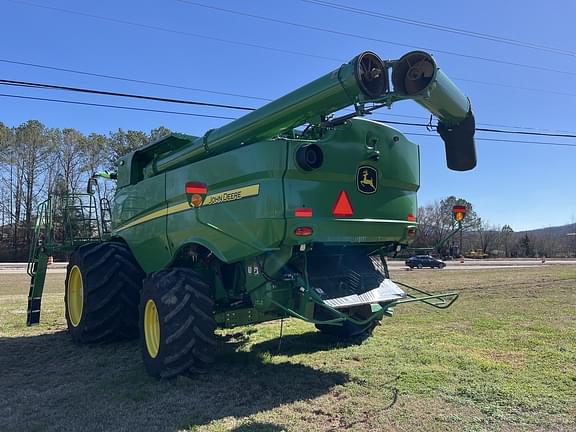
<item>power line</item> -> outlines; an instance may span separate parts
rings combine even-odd
[[[457,77],[453,77],[454,81],[458,81],[472,83],[484,85],[515,89],[515,90],[519,90],[533,92],[548,94],[560,95],[563,96],[576,97],[576,93],[572,93],[553,90],[546,88],[539,88],[519,86],[503,83],[484,81]]]
[[[576,134],[576,132],[564,130],[552,129],[540,128],[524,126],[510,125],[495,123],[484,123],[478,122],[477,125],[487,126],[491,127],[500,128],[507,128],[528,130],[533,131],[552,132],[562,134]],[[375,117],[385,116],[389,116],[415,119],[427,121],[429,122],[429,117],[409,115],[392,114],[390,113],[373,112],[371,115]]]
[[[19,87],[28,87],[44,89],[52,89],[91,94],[111,96],[132,98],[137,99],[182,104],[230,109],[252,111],[256,108],[235,105],[231,105],[187,100],[132,94],[90,89],[57,85],[20,81],[0,79],[0,85],[3,85]]]
[[[477,126],[476,131],[481,132],[509,134],[527,135],[534,136],[546,136],[550,137],[571,138],[576,138],[576,134],[559,134],[543,132],[536,132],[514,131],[497,129],[489,128],[478,128]],[[430,127],[430,124],[412,123],[406,122],[388,121],[384,122],[388,124],[393,124],[409,126],[426,127]]]
[[[247,13],[183,0],[175,0],[189,5],[201,7],[253,18],[317,31],[387,44],[402,47],[436,52],[459,57],[536,70],[568,75],[576,76],[576,72],[565,71],[533,65],[513,62],[461,53],[446,50],[429,48],[406,44],[340,31],[262,16]],[[289,54],[339,62],[343,62],[342,59],[311,54],[298,51],[284,49],[222,38],[215,37],[157,26],[139,23],[66,9],[38,4],[20,0],[4,0],[12,3],[66,13],[121,24],[158,31],[227,43]]]
[[[184,86],[153,81],[123,77],[107,74],[103,74],[73,69],[27,62],[24,62],[0,58],[0,62],[10,64],[56,71],[121,81],[170,88],[208,93],[263,101],[270,101],[273,99],[237,93],[217,91],[201,88]],[[572,93],[560,92],[547,89],[542,89],[523,87],[501,83],[481,81],[462,78],[453,78],[457,81],[469,82],[491,86],[496,86],[534,92],[563,95],[574,97],[576,93]],[[490,126],[507,127],[523,129],[535,129],[531,127],[504,125],[498,125],[486,123],[478,123]],[[387,115],[400,117],[426,119],[422,117],[392,114]]]
[[[25,81],[0,79],[0,85],[29,88],[41,89],[58,90],[98,95],[129,98],[143,100],[201,106],[228,109],[253,111],[257,108],[243,106],[223,104],[189,100],[168,98],[136,94],[115,92],[59,85]],[[476,128],[477,131],[496,133],[526,135],[555,137],[566,138],[576,138],[576,134],[563,134],[544,132],[536,132],[514,131],[491,128]],[[400,125],[422,127],[430,127],[430,124],[393,121],[386,121],[386,123]],[[411,116],[406,117],[422,119],[421,117]]]
[[[39,64],[36,63],[24,62],[6,59],[0,59],[0,62],[5,63],[56,71],[108,79],[156,86],[183,90],[187,90],[229,96],[265,101],[269,101],[272,99],[235,93],[217,91],[193,87],[164,83],[159,82],[122,77],[106,74],[102,74],[79,70]]]
[[[117,109],[138,111],[158,113],[181,115],[209,118],[230,120],[234,120],[237,118],[215,115],[211,115],[194,113],[175,111],[152,109],[106,104],[102,104],[67,100],[47,98],[34,97],[0,93],[0,97],[14,98],[21,99],[41,101],[87,106]]]
[[[90,14],[64,9],[15,0],[5,0],[14,3],[19,4],[88,17],[116,23],[146,28],[146,29],[174,33],[188,36],[201,38],[250,47],[304,56],[337,62],[345,62],[345,60],[305,53],[296,51],[286,50],[254,44],[241,42],[222,38],[215,38],[204,35],[153,26]],[[56,67],[16,61],[5,59],[0,59],[1,62],[74,73],[78,73],[91,76],[166,87],[238,97],[260,100],[271,100],[269,99],[233,93],[216,91],[170,84],[160,83],[151,81],[123,78],[107,75]],[[546,89],[542,89],[518,86],[502,83],[476,80],[454,77],[454,80],[492,86],[495,86],[533,92],[562,95],[572,97],[576,96],[576,94]],[[398,44],[390,41],[381,41],[387,43]],[[405,45],[414,49],[416,46],[409,45]],[[562,73],[569,73],[571,72],[556,71]]]
[[[456,34],[511,45],[523,47],[541,51],[564,55],[572,57],[576,57],[576,52],[560,48],[518,40],[490,34],[478,32],[416,20],[385,14],[379,12],[367,10],[325,1],[315,0],[299,0],[305,3],[313,4],[319,6],[353,13],[361,15],[374,17],[382,19],[434,30]]]
[[[137,111],[190,116],[208,118],[230,120],[235,120],[238,118],[232,117],[220,116],[177,111],[151,109],[118,105],[92,103],[59,99],[34,97],[0,93],[0,97],[15,98],[19,99],[40,101],[94,107]],[[576,144],[548,142],[541,142],[516,140],[481,138],[476,137],[475,140],[484,141],[490,141],[512,143],[520,143],[542,145],[572,147],[576,147]],[[431,134],[415,133],[404,133],[404,135],[421,136],[431,137]],[[400,122],[385,122],[392,124],[397,124]],[[427,125],[414,124],[418,126],[425,126]]]
[[[550,142],[530,141],[518,140],[496,139],[489,138],[475,137],[475,140],[482,141],[500,142],[511,143],[519,143],[539,145],[550,146],[575,147],[576,147],[576,144],[562,143]],[[411,132],[409,133],[404,133],[404,135],[413,136],[419,136],[434,137],[433,135],[422,133],[415,133]]]
[[[97,15],[67,9],[44,5],[18,0],[4,0],[12,3],[59,12],[96,19],[104,21],[157,31],[191,37],[232,44],[242,46],[267,50],[281,53],[301,56],[326,60],[340,62],[343,60],[334,58],[285,49],[244,42],[228,39],[209,36],[203,34],[195,33],[157,26],[139,23],[131,21]]]
[[[358,34],[331,29],[269,17],[239,11],[200,3],[186,0],[174,0],[178,2],[189,5],[252,18],[281,24],[296,27],[332,34],[387,44],[408,48],[440,53],[465,58],[519,67],[529,69],[568,75],[576,75],[576,72],[566,71],[528,64],[514,62],[462,53],[434,48],[415,46],[415,45],[400,43]],[[7,0],[11,2],[16,0]]]

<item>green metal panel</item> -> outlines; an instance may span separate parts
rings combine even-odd
[[[115,198],[112,215],[113,221],[113,227],[112,236],[121,238],[126,241],[140,265],[147,272],[156,271],[166,266],[170,261],[172,257],[166,238],[166,224],[165,175],[159,175],[139,182],[135,185],[125,187],[118,190]]]
[[[336,243],[409,242],[406,233],[407,227],[416,225],[414,221],[408,221],[408,214],[417,215],[416,191],[419,187],[419,153],[418,146],[410,142],[396,129],[369,120],[354,119],[349,124],[337,127],[328,137],[318,142],[324,154],[324,163],[319,169],[307,172],[300,168],[293,157],[289,157],[285,181],[287,229],[286,244],[296,244],[306,241]],[[364,166],[373,167],[377,173],[377,191],[368,194],[359,192],[357,181],[358,169]],[[347,191],[354,213],[351,217],[341,218],[333,216],[332,210],[341,191]],[[315,233],[308,238],[294,236],[294,229],[299,226],[311,226]],[[313,210],[313,218],[295,218],[295,209],[299,207],[307,207]],[[291,141],[290,152],[294,155],[301,143]],[[377,160],[368,158],[376,151],[380,154]]]
[[[209,249],[224,262],[231,263],[277,249],[281,244],[294,245],[304,242],[353,243],[378,243],[393,242],[408,243],[407,228],[417,225],[407,217],[417,214],[416,192],[419,186],[419,162],[418,147],[393,128],[369,120],[356,119],[338,127],[317,143],[324,152],[324,163],[318,170],[304,171],[297,165],[294,155],[302,142],[291,140],[264,141],[204,160],[145,180],[134,186],[123,188],[118,192],[114,218],[122,224],[113,232],[126,240],[145,271],[155,271],[167,265],[178,249],[190,243],[201,244]],[[359,192],[357,183],[358,169],[364,166],[373,167],[377,173],[377,191],[367,194]],[[208,194],[203,205],[197,209],[189,205],[184,185],[190,181],[207,184]],[[347,191],[355,214],[348,218],[335,217],[331,212],[341,190]],[[258,189],[258,193],[238,200],[229,192],[250,187]],[[314,230],[313,236],[304,238],[295,236],[294,229],[299,226],[311,226]],[[297,207],[313,208],[313,218],[296,218],[293,213]],[[224,193],[233,196],[210,205],[214,198]],[[162,199],[165,178],[166,202]],[[375,152],[379,155],[378,160],[371,159]]]
[[[208,247],[224,262],[233,262],[277,248],[284,237],[285,226],[282,178],[286,167],[287,144],[282,141],[275,142],[262,142],[185,166],[167,173],[166,197],[169,209],[187,201],[185,190],[185,182],[192,181],[206,183],[208,190],[208,196],[201,207],[197,209],[190,208],[168,216],[168,238],[173,252],[188,243],[198,243]],[[210,205],[211,197],[240,188],[254,187],[258,186],[258,194],[239,199],[235,196],[225,197],[229,200]]]

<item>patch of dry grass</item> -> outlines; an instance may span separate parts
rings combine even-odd
[[[438,311],[416,305],[398,306],[395,317],[387,319],[363,345],[342,345],[314,331],[313,326],[294,320],[285,321],[281,352],[277,355],[279,324],[271,323],[223,332],[218,350],[218,362],[209,374],[162,383],[147,377],[141,364],[139,346],[134,342],[95,346],[74,346],[66,333],[63,312],[63,274],[49,274],[41,326],[25,328],[27,279],[22,275],[0,275],[0,429],[9,431],[112,430],[269,431],[405,430],[416,431],[509,430],[575,430],[576,421],[576,271],[571,265],[526,269],[477,270],[468,272],[427,270],[395,273],[397,279],[434,291],[459,289],[463,294],[450,310]],[[397,403],[389,408],[397,390]]]

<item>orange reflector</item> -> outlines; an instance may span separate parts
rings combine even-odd
[[[296,208],[295,211],[295,217],[306,217],[308,218],[313,216],[313,210],[310,208]]]
[[[185,186],[185,192],[188,194],[198,194],[203,195],[207,194],[207,187],[205,183],[197,182],[187,182]]]
[[[294,234],[297,236],[301,236],[304,237],[311,236],[313,233],[313,229],[310,227],[298,227],[294,230]]]
[[[407,221],[416,221],[416,217],[411,213],[409,213],[407,217]]]
[[[333,208],[332,211],[333,216],[338,217],[345,217],[352,216],[354,212],[348,195],[346,191],[342,190],[339,195]]]
[[[190,204],[194,207],[198,207],[201,205],[202,205],[203,200],[202,196],[198,194],[193,194],[190,200]]]

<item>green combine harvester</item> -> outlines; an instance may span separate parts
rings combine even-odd
[[[315,324],[319,330],[339,338],[363,340],[396,305],[419,301],[438,308],[447,308],[458,298],[456,293],[431,294],[391,280],[385,259],[410,243],[417,231],[417,191],[419,187],[419,148],[395,128],[363,117],[372,111],[406,99],[417,101],[439,119],[437,129],[445,144],[448,168],[463,171],[476,166],[474,137],[475,122],[469,101],[438,67],[431,55],[417,50],[393,61],[384,61],[372,52],[364,52],[330,73],[222,127],[210,130],[201,137],[173,134],[122,157],[112,178],[117,181],[114,203],[98,198],[96,176],[90,179],[87,193],[50,198],[40,205],[28,270],[31,277],[27,325],[38,324],[48,256],[58,252],[70,254],[65,285],[66,321],[73,341],[83,344],[139,337],[145,366],[151,376],[167,378],[205,369],[213,361],[216,344],[214,330],[292,317]],[[349,106],[354,112],[337,115]]]

